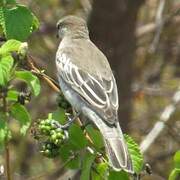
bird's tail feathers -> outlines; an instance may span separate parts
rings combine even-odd
[[[116,170],[125,170],[125,171],[130,173],[134,173],[133,169],[132,162],[126,143],[124,139],[124,137],[120,127],[118,123],[117,126],[118,127],[110,127],[106,124],[104,123],[103,122],[99,128],[103,136],[106,150],[109,160],[111,166]]]
[[[103,136],[104,136],[104,140],[107,153],[110,163],[111,166],[116,170],[120,170],[122,169],[130,173],[134,173],[132,165],[132,161],[129,153],[128,150],[127,146],[124,140],[124,138],[122,132],[119,133],[119,130],[116,128],[111,128],[112,133],[105,132]],[[108,126],[107,129],[109,128]]]

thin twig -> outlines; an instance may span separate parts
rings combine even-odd
[[[51,88],[55,91],[59,93],[61,92],[60,89],[60,88],[54,80],[47,75],[45,74],[40,70],[36,67],[33,61],[34,61],[33,57],[30,55],[28,55],[28,57],[27,61],[28,65],[33,73],[38,74],[36,75],[40,75],[40,77],[42,77]],[[86,138],[92,146],[94,144],[91,138],[87,132],[87,131],[84,130],[84,133]],[[80,119],[78,118],[77,117],[76,122],[81,128],[83,125]],[[102,157],[97,157],[97,159],[100,163],[101,162],[106,160]]]
[[[51,78],[42,71],[40,70],[35,66],[33,57],[30,55],[28,55],[27,62],[28,66],[30,67],[32,72],[40,76],[41,78],[42,76],[42,79],[46,81],[49,86],[55,91],[59,93],[61,92],[59,87],[57,83]]]
[[[138,28],[137,27],[136,33],[136,37],[139,38],[145,35],[153,32],[158,28],[158,24],[157,24],[153,22],[152,22],[150,23],[149,23]],[[176,16],[180,13],[180,9],[179,7],[174,9],[172,13],[163,17],[162,22],[164,22],[164,26],[168,25],[170,22],[175,23],[180,23],[180,19],[177,17],[176,19],[175,16]]]
[[[165,108],[161,114],[160,117],[159,121],[155,123],[154,127],[152,129],[142,142],[140,145],[141,152],[144,153],[147,151],[152,144],[157,138],[163,130],[166,124],[170,118],[173,113],[175,112],[177,104],[180,102],[180,86],[177,91],[175,93],[172,98],[172,103],[165,107]]]
[[[160,39],[160,35],[162,31],[164,25],[163,16],[162,18],[163,14],[163,13],[165,5],[165,0],[160,0],[159,3],[156,16],[156,25],[157,29],[156,27],[156,32],[153,40],[151,45],[150,46],[149,51],[152,53],[154,53],[158,45],[159,39]]]

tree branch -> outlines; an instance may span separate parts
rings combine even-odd
[[[140,148],[142,153],[145,153],[154,142],[163,130],[166,124],[170,119],[171,115],[175,112],[177,104],[180,102],[180,85],[178,89],[175,93],[172,98],[172,103],[165,107],[165,108],[161,114],[160,117],[159,121],[157,121],[152,129],[149,133],[140,144]]]
[[[162,31],[164,24],[163,17],[163,13],[165,5],[166,0],[165,2],[165,0],[160,0],[159,3],[156,15],[156,23],[155,21],[156,27],[156,32],[153,40],[150,46],[149,51],[152,53],[154,53],[158,45],[159,39],[160,39],[160,35]]]
[[[149,23],[138,28],[137,27],[136,33],[136,37],[139,38],[143,36],[153,32],[158,28],[158,24],[153,22]],[[172,13],[163,17],[162,21],[165,27],[166,26],[170,23],[171,23],[171,22],[175,24],[176,23],[180,23],[180,19],[178,16],[176,19],[175,15],[176,17],[180,12],[180,7],[178,6],[176,7],[179,7],[174,9]]]

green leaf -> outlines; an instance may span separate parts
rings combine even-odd
[[[0,9],[0,25],[3,31],[4,31],[5,27],[5,23],[4,12],[4,7],[1,6]]]
[[[75,124],[74,124],[70,126],[69,131],[69,142],[77,149],[81,149],[85,147],[87,147],[85,146],[89,143],[88,142],[84,134],[83,133],[83,132],[79,126]]]
[[[108,180],[129,180],[129,178],[126,172],[122,171],[117,172],[119,171],[110,171],[109,174]]]
[[[7,39],[16,39],[22,41],[26,40],[31,33],[34,29],[35,23],[34,16],[29,9],[25,6],[19,5],[14,6],[13,8],[1,7],[0,14],[0,23],[3,29],[5,35]]]
[[[83,159],[82,171],[81,175],[80,180],[89,180],[90,178],[90,174],[92,163],[93,163],[96,156],[94,155],[96,154],[91,154],[90,152],[86,152],[85,157]]]
[[[6,2],[6,4],[11,5],[12,5],[16,4],[16,0],[5,0]]]
[[[34,31],[38,29],[40,24],[38,19],[32,12],[33,19],[32,26],[32,30],[30,31]]]
[[[178,176],[180,176],[180,169],[174,168],[171,172],[169,176],[168,180],[177,180]]]
[[[11,137],[10,131],[6,122],[6,117],[4,113],[0,112],[0,146],[3,147],[5,142],[9,139],[10,139],[10,135]]]
[[[7,94],[7,100],[12,101],[17,101],[18,99],[19,92],[18,92],[14,90],[9,90]]]
[[[25,81],[30,87],[32,91],[35,96],[39,95],[41,87],[40,88],[40,83],[38,78],[30,72],[28,71],[16,71],[15,73],[15,77],[18,79]]]
[[[103,139],[101,133],[97,130],[95,128],[94,129],[92,125],[88,125],[86,128],[86,130],[91,139],[92,140],[95,147],[96,148],[99,150],[100,149],[103,147],[104,147]]]
[[[5,85],[4,75],[1,63],[0,65],[0,85]]]
[[[67,122],[66,119],[65,110],[62,108],[58,108],[57,110],[52,113],[52,115],[51,119],[53,119],[57,121],[61,124],[63,124]]]
[[[176,152],[174,156],[174,164],[176,168],[180,169],[180,150]]]
[[[65,162],[66,161],[71,157],[71,148],[69,143],[67,141],[66,143],[62,145],[59,151],[61,159]]]
[[[30,125],[31,121],[30,115],[29,114],[26,108],[22,105],[18,103],[17,103],[13,105],[12,105],[11,109],[11,113],[12,117],[13,117],[18,121],[19,121],[21,127],[20,129],[20,133],[23,135],[25,135]]]
[[[97,164],[95,168],[96,170],[97,171],[93,170],[91,171],[91,175],[93,180],[103,180],[101,179],[106,180],[107,180],[108,170],[108,163],[106,163],[102,162],[102,163]]]
[[[75,157],[70,161],[68,162],[66,166],[71,169],[80,169],[81,165],[81,159],[80,155],[79,155]]]
[[[4,85],[10,80],[11,74],[10,72],[13,65],[14,60],[13,60],[12,56],[8,55],[9,56],[5,56],[1,57],[0,62],[0,85]]]
[[[9,40],[2,45],[0,49],[0,55],[8,54],[9,53],[14,51],[18,51],[21,45],[21,42],[13,39],[11,40]]]
[[[173,158],[174,164],[174,168],[171,172],[169,176],[169,179],[167,180],[175,180],[179,177],[177,176],[180,176],[180,150],[176,152]]]
[[[132,161],[133,165],[133,168],[136,173],[140,173],[142,171],[143,165],[143,157],[140,151],[139,147],[135,141],[129,136],[125,134],[124,135],[128,148]]]

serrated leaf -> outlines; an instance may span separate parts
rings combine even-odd
[[[17,71],[16,70],[15,75],[16,78],[24,81],[28,84],[32,91],[35,96],[39,95],[41,87],[40,84],[39,79],[34,75],[30,72],[28,71]]]
[[[10,72],[13,65],[14,60],[13,60],[12,56],[8,55],[9,56],[2,56],[0,60],[0,85],[5,85],[10,79],[10,74],[11,76]]]
[[[83,159],[82,170],[80,178],[80,180],[89,180],[90,178],[90,174],[92,163],[93,163],[96,156],[94,155],[96,154],[91,154],[90,152],[86,152],[85,157]]]
[[[14,39],[22,41],[26,40],[31,33],[34,28],[34,16],[31,12],[26,6],[20,5],[16,5],[16,6],[12,8],[2,7],[0,11],[0,23],[3,29],[5,35],[7,39]]]
[[[17,103],[11,106],[11,113],[12,117],[16,119],[20,124],[21,128],[20,129],[20,133],[23,135],[25,135],[30,125],[31,121],[31,120],[30,116],[26,108],[22,105],[18,103]]]
[[[103,139],[101,133],[97,130],[92,127],[92,125],[88,125],[86,128],[86,130],[91,139],[92,140],[95,147],[95,148],[100,149],[103,147],[104,147]]]
[[[13,40],[9,40],[2,45],[0,49],[0,55],[4,55],[14,51],[18,51],[22,43],[19,41],[12,39]]]
[[[85,146],[89,143],[88,142],[84,134],[83,133],[82,129],[78,126],[78,125],[74,124],[70,126],[69,131],[69,142],[77,149],[81,149],[85,147],[87,147]]]
[[[130,155],[132,160],[133,168],[136,173],[140,173],[142,171],[143,165],[143,157],[140,151],[139,147],[135,141],[129,136],[125,134],[124,135],[125,139],[127,144]]]

